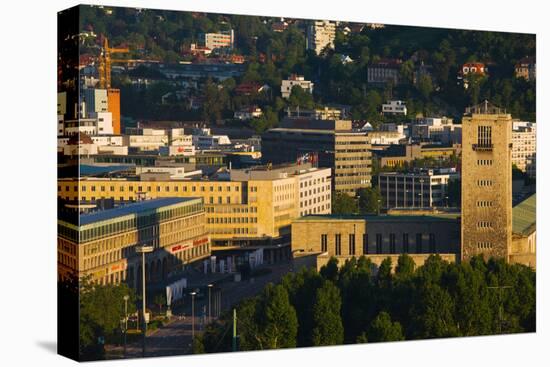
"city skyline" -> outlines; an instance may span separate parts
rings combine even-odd
[[[536,126],[535,109],[536,64],[534,35],[331,21],[89,6],[79,6],[59,13],[57,126],[58,144],[58,284],[62,310],[78,313],[71,330],[81,330],[77,341],[59,340],[61,353],[75,359],[89,360],[360,343],[535,331],[536,217]],[[97,309],[106,298],[113,301],[107,316],[98,317]],[[465,306],[480,310],[473,316]],[[518,305],[518,293],[527,301]]]

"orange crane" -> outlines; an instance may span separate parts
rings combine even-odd
[[[107,37],[103,36],[103,45],[100,56],[100,60],[98,70],[99,74],[99,78],[100,88],[105,89],[111,88],[111,63],[114,61],[123,61],[121,60],[111,60],[111,54],[120,53],[128,53],[130,48],[110,48],[109,46]]]

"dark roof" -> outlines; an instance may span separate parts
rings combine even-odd
[[[93,141],[89,135],[85,133],[81,132],[81,133],[74,135],[70,137],[67,143],[69,145],[91,144],[93,144]]]
[[[135,165],[105,165],[101,166],[97,165],[87,165],[81,164],[79,169],[81,176],[90,176],[116,172],[122,171],[126,171],[126,170],[135,168]]]
[[[196,198],[182,198],[171,197],[167,198],[162,198],[142,201],[117,207],[113,209],[109,209],[81,215],[80,218],[80,226],[82,226],[123,216],[133,214],[143,213],[143,212],[156,210],[160,208],[190,201],[198,199]]]

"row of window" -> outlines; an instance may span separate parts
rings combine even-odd
[[[216,217],[214,218],[207,218],[207,223],[210,224],[219,224],[250,223],[257,223],[257,217],[249,217],[251,218],[245,217],[242,218],[240,217],[233,218],[229,217],[230,218],[225,217],[225,218]]]
[[[330,214],[330,204],[325,204],[327,205],[321,205],[320,207],[316,207],[305,210],[300,212],[300,216],[305,216],[305,215],[322,213],[325,214]]]
[[[321,187],[303,191],[300,192],[300,198],[311,195],[327,191],[330,191],[330,185],[326,185],[328,186],[323,186]]]
[[[319,184],[326,181],[330,181],[330,176],[328,177],[317,178],[309,181],[304,181],[300,182],[300,188],[302,188]]]
[[[494,202],[492,201],[477,201],[476,203],[477,207],[492,207],[494,204]]]
[[[477,165],[482,166],[491,166],[493,164],[493,160],[491,159],[480,159],[482,160],[477,160]]]
[[[481,187],[486,187],[494,185],[492,180],[477,180],[477,185]]]
[[[477,247],[479,250],[492,249],[493,247],[492,243],[488,242],[478,242],[477,245]]]
[[[89,188],[91,192],[95,192],[98,190],[102,192],[107,192],[107,186],[103,185],[100,186],[92,185]],[[117,191],[117,186],[119,192],[124,192],[126,185],[120,185],[116,186],[111,184],[108,191],[113,192]],[[170,191],[179,192],[181,187],[177,185],[172,186],[164,186],[164,192],[172,192]],[[145,192],[143,191],[152,192],[153,190],[153,186],[144,186],[140,185],[136,187],[138,192]],[[183,193],[188,191],[194,192],[198,191],[196,186],[192,186],[188,190],[188,186],[183,185],[185,186],[181,186]],[[225,191],[231,192],[233,187],[235,192],[240,192],[239,186],[230,186],[225,186]],[[82,184],[81,189],[82,192],[87,192],[88,186]],[[134,185],[128,185],[128,191],[133,193],[134,189]],[[155,188],[156,192],[159,192],[163,191],[161,186],[157,185]],[[206,192],[206,186],[199,186],[201,192]],[[217,192],[223,192],[223,186],[218,186]],[[257,192],[257,187],[251,187],[250,190],[252,192]],[[214,193],[214,186],[209,186],[209,191]],[[65,188],[66,192],[70,191],[70,186],[66,185]],[[78,191],[78,186],[73,186],[73,191],[76,192]],[[62,192],[62,186],[58,185],[58,192]]]
[[[478,221],[477,223],[477,227],[481,229],[485,229],[492,228],[493,226],[492,222],[488,221]]]
[[[258,209],[257,207],[232,207],[220,206],[222,207],[216,206],[207,206],[206,208],[206,212],[209,213],[257,213]]]
[[[313,205],[319,202],[319,203],[323,201],[323,197],[319,197],[321,198],[315,198],[303,201],[300,202],[300,208],[303,208],[304,206]],[[328,195],[324,197],[324,200],[328,200],[330,199],[330,195]]]
[[[356,235],[352,233],[348,235],[348,255],[356,255]],[[334,243],[335,243],[334,254],[337,256],[342,255],[342,234],[335,234]],[[415,253],[422,253],[423,249],[423,233],[417,233],[415,240]],[[396,253],[396,237],[395,233],[390,233],[388,237],[389,247],[389,253],[393,254]],[[375,235],[376,237],[376,254],[383,254],[383,235],[379,233]],[[410,252],[409,234],[405,232],[402,237],[402,252],[406,253]],[[433,253],[437,252],[435,238],[435,234],[430,233],[428,242],[429,248],[429,252]],[[328,252],[328,234],[321,234],[321,252]],[[369,254],[369,250],[368,246],[369,242],[369,234],[363,234],[363,254]]]

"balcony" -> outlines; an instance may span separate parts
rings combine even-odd
[[[472,144],[472,149],[475,151],[492,151],[493,149],[493,144]]]

